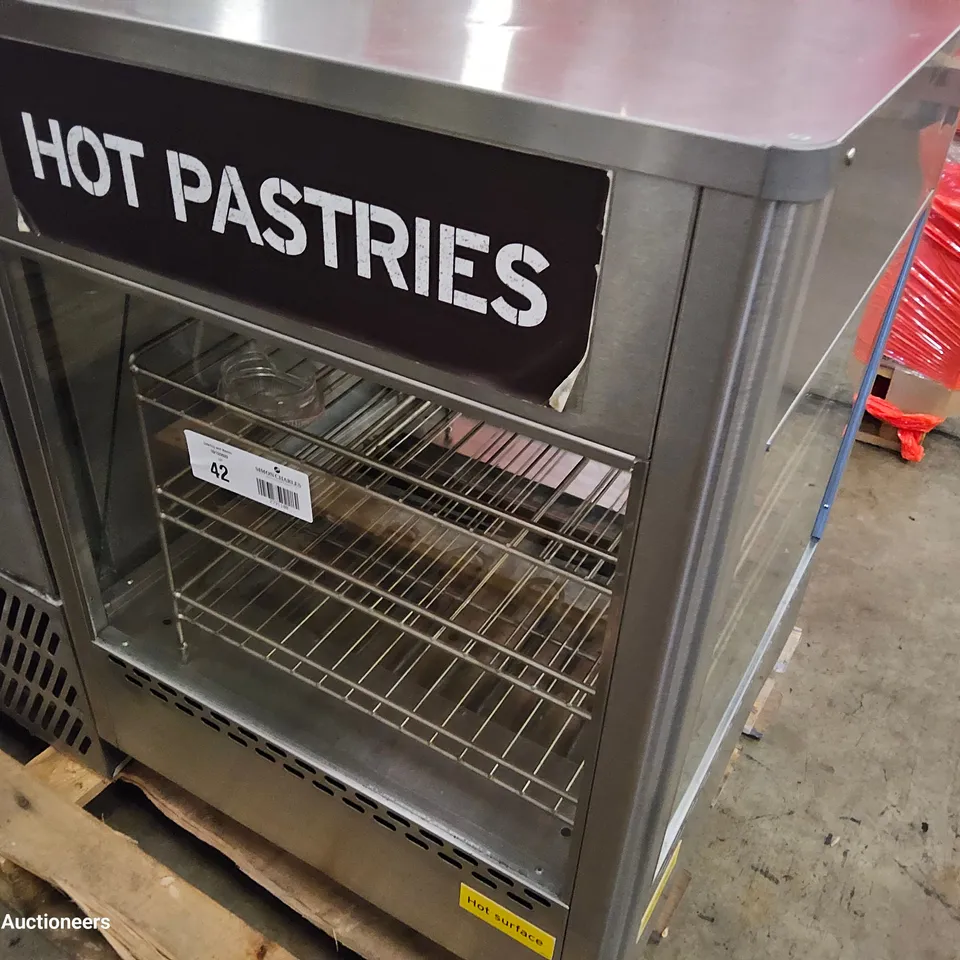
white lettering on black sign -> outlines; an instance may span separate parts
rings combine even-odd
[[[608,180],[606,172],[152,71],[0,40],[0,136],[17,200],[27,221],[41,233],[296,316],[314,324],[389,348],[435,365],[493,380],[511,391],[544,402],[585,356],[589,338]]]
[[[201,159],[168,148],[166,156],[173,213],[178,220],[188,223],[188,204],[201,207],[192,214],[222,235],[230,222],[245,229],[249,242],[258,246],[265,244],[288,256],[301,256],[308,248],[307,231],[297,212],[277,202],[281,196],[293,207],[302,202],[322,210],[324,265],[339,269],[337,211],[345,215],[340,225],[344,243],[356,242],[356,275],[370,279],[372,257],[381,259],[392,286],[405,292],[411,290],[400,263],[410,248],[410,232],[404,219],[391,209],[332,194],[307,185],[302,190],[285,179],[270,177],[262,181],[254,195],[260,199],[256,213],[237,167],[224,165],[211,218],[207,209],[213,193],[213,177]],[[516,265],[523,262],[537,274],[550,267],[547,258],[533,246],[512,242],[504,244],[495,255],[497,276],[507,289],[518,295],[525,305],[517,308],[501,295],[492,301],[454,286],[455,276],[473,277],[474,261],[460,254],[466,251],[490,254],[490,236],[444,223],[438,224],[437,288],[430,290],[430,247],[434,226],[429,219],[415,217],[418,247],[414,268],[417,293],[485,315],[489,307],[506,322],[527,327],[539,325],[547,316],[548,302],[543,290],[532,280],[516,272]],[[133,157],[144,157],[144,145],[106,132],[101,138],[87,127],[71,126],[64,141],[59,120],[49,118],[49,139],[39,139],[32,115],[24,110],[21,115],[35,178],[46,179],[43,157],[50,159],[63,187],[75,183],[92,196],[105,196],[111,188],[111,169],[106,147],[119,153],[126,201],[130,207],[139,207]],[[79,143],[88,143],[95,158],[95,180],[88,176],[80,160]],[[389,240],[372,238],[371,223],[387,227]],[[353,219],[352,238],[345,222]],[[263,222],[271,224],[261,232]]]

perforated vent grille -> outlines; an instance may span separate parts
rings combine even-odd
[[[555,906],[549,899],[495,868],[484,865],[474,856],[415,823],[407,816],[352,788],[342,781],[280,747],[140,669],[111,654],[108,659],[121,669],[126,682],[152,696],[169,707],[219,733],[232,744],[250,750],[278,773],[300,781],[334,802],[338,801],[358,815],[362,815],[398,841],[415,846],[425,853],[436,857],[465,882],[478,884],[485,888],[497,890],[532,915]]]
[[[66,747],[86,759],[95,745],[95,732],[92,727],[77,665],[61,619],[59,608],[4,580],[0,584],[0,710],[46,741]]]

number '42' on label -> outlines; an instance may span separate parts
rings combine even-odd
[[[246,498],[309,522],[313,520],[309,478],[305,473],[241,449],[219,440],[186,429],[184,433],[193,476],[197,478],[233,492]]]

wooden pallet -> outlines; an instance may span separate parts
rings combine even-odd
[[[897,429],[868,413],[864,413],[860,426],[856,432],[856,441],[900,453],[901,446]],[[878,369],[871,393],[881,397],[886,398],[897,371],[892,365],[884,363]]]
[[[110,784],[62,755],[48,750],[26,767],[0,753],[0,849],[8,891],[14,893],[14,906],[25,915],[52,914],[43,907],[52,899],[52,888],[64,892],[88,918],[109,918],[109,929],[100,931],[117,956],[125,960],[231,960],[244,956],[261,960],[292,960],[292,956],[142,851],[136,844],[86,812],[82,806]],[[89,930],[72,930],[59,943],[75,956],[93,957],[96,941]]]
[[[888,360],[884,360],[879,367],[870,393],[887,400],[906,412],[925,413],[941,417],[957,415],[958,394],[936,382],[920,376]],[[897,429],[866,412],[856,434],[856,440],[874,446],[900,453],[901,447]],[[920,441],[922,447],[925,436]]]
[[[109,787],[111,782],[49,748],[24,767],[0,751],[0,901],[25,916],[110,918],[109,930],[42,931],[78,960],[294,960],[293,956],[144,852],[131,840],[85,811],[82,806]],[[132,763],[122,771],[119,778],[134,784],[172,821],[227,856],[250,878],[332,938],[335,947],[346,947],[368,960],[453,960],[452,955],[306,865],[141,765]]]

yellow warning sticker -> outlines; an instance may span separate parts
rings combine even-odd
[[[459,902],[460,907],[527,947],[548,960],[552,960],[556,941],[554,937],[464,883],[461,883]]]
[[[682,840],[676,846],[659,880],[649,903],[643,915],[636,939],[638,943],[652,916],[657,904],[676,865]]]

